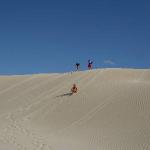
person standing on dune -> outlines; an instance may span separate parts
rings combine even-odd
[[[76,65],[76,69],[78,72],[80,64],[80,63],[77,62]]]
[[[88,68],[89,70],[93,68],[92,67],[93,61],[89,60],[88,61]]]

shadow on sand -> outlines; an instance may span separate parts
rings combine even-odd
[[[68,96],[72,96],[72,93],[70,92],[68,93],[62,94],[55,97],[61,97]]]

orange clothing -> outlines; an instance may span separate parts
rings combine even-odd
[[[75,86],[73,86],[71,90],[72,93],[77,93],[77,87]]]

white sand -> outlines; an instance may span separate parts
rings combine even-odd
[[[47,74],[18,76],[1,76],[0,79],[0,150],[150,150],[150,70],[119,69],[100,69],[96,70],[61,74]],[[70,97],[67,93],[68,93],[73,83],[76,83],[79,89],[78,93]]]

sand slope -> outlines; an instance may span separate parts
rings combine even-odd
[[[150,70],[148,69],[139,70],[129,69],[99,69],[97,70],[59,74],[43,74],[35,75],[13,76],[1,76],[0,79],[0,150],[150,150]],[[74,82],[78,85],[79,91],[76,95],[70,96],[68,91]]]

